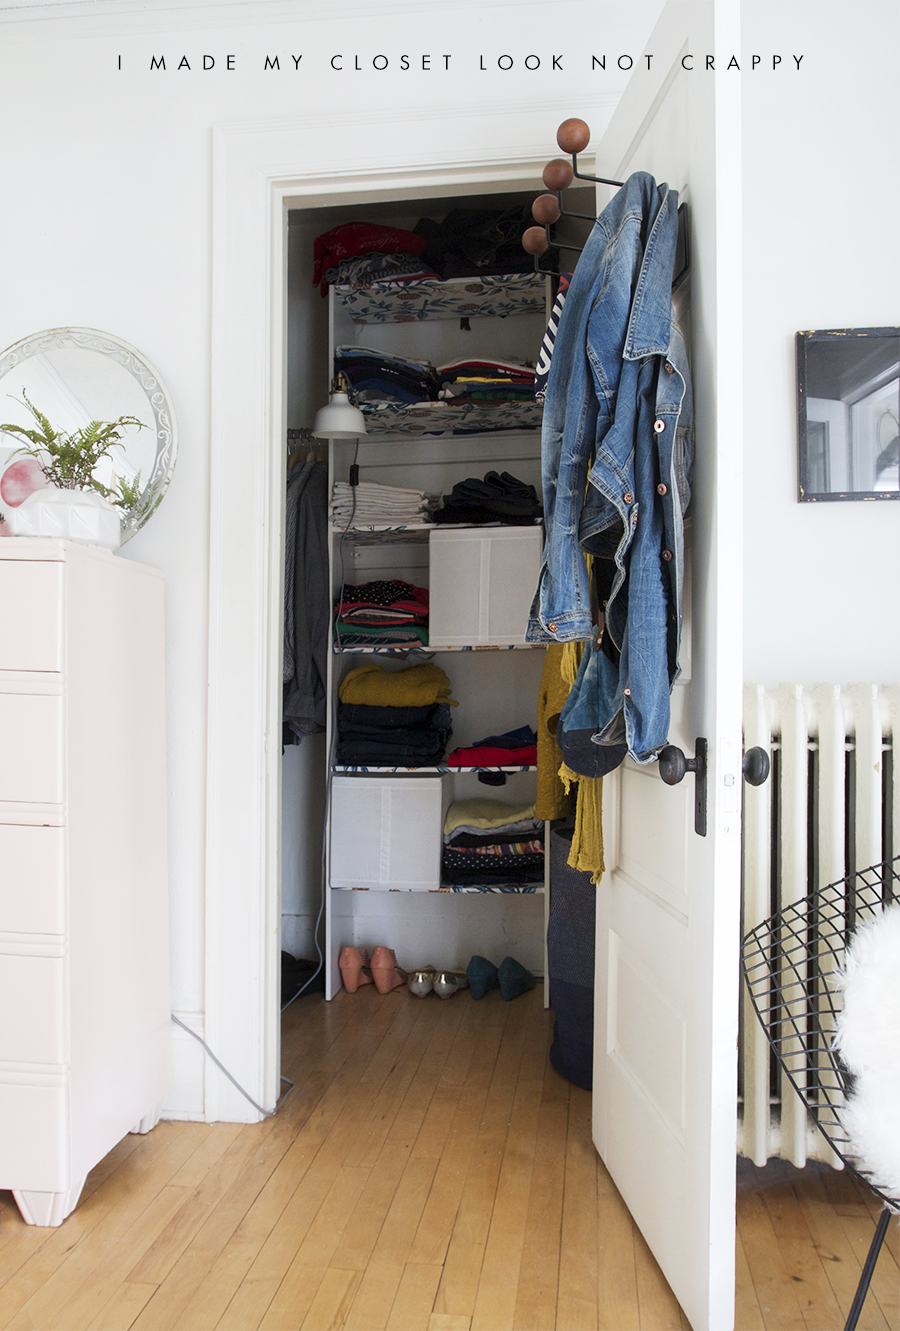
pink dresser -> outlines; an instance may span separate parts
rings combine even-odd
[[[167,906],[163,579],[158,571],[90,547],[56,540],[0,538],[0,1188],[12,1190],[28,1223],[57,1226],[76,1205],[88,1171],[128,1132],[150,1130],[171,1082],[171,1057]]]

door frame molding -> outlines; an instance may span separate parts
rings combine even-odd
[[[287,209],[295,207],[484,192],[500,187],[541,189],[540,177],[561,103],[438,108],[410,122],[408,110],[390,109],[362,123],[355,113],[219,125],[213,129],[210,504],[205,940],[205,1030],[208,1043],[248,1093],[269,1110],[277,1103],[280,1073],[280,1010],[281,655],[283,634],[283,566]],[[206,1060],[205,1120],[257,1121],[260,1115]],[[604,98],[595,98],[592,109],[605,110]]]

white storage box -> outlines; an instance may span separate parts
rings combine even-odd
[[[433,529],[429,535],[430,574],[429,601],[429,646],[508,645],[523,643],[540,567],[543,531],[542,527],[520,527]]]
[[[364,888],[374,890],[436,890],[440,885],[440,863],[442,836],[442,782],[440,777],[392,777],[334,776],[332,788],[331,847],[331,888]]]

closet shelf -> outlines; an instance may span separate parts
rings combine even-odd
[[[481,885],[457,885],[443,884],[438,888],[410,888],[392,887],[332,888],[332,892],[385,892],[415,894],[487,894],[491,893],[506,894],[541,895],[545,892],[543,884],[494,883]]]
[[[537,430],[541,428],[543,406],[538,402],[513,402],[500,400],[475,403],[448,402],[405,405],[385,402],[360,403],[369,435],[452,435],[488,432]]]
[[[464,886],[460,885],[441,885],[439,892],[444,893],[464,894],[477,893],[490,893],[536,895],[544,893],[544,887],[540,884],[523,884],[510,883],[506,884],[497,884],[473,885]]]
[[[343,527],[332,523],[331,529],[332,533],[353,537],[357,533],[364,535],[375,533],[397,534],[407,532],[428,532],[436,530],[484,530],[494,531],[510,524],[505,524],[499,521],[488,523],[455,523],[411,522],[403,524],[363,524]],[[537,519],[532,523],[525,523],[520,525],[543,525],[543,519]]]
[[[425,278],[402,282],[390,281],[375,282],[364,288],[336,285],[334,289],[335,297],[346,314],[356,323],[400,323],[485,316],[500,317],[532,313],[543,314],[546,310],[547,278],[533,272],[483,277]]]
[[[453,774],[460,773],[494,772],[511,773],[533,772],[538,769],[534,766],[514,766],[510,765],[485,767],[477,766],[449,766],[444,764],[436,766],[374,766],[352,765],[333,765],[331,770],[336,773],[366,773],[383,774],[413,772],[418,774],[425,773]]]
[[[360,654],[405,655],[410,652],[491,652],[514,651],[544,651],[547,644],[520,643],[492,645],[436,645],[409,643],[391,646],[383,645],[341,646],[337,643],[333,643],[332,650],[335,655],[354,653]]]

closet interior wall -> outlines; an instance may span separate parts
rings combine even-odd
[[[439,364],[461,355],[497,355],[536,362],[546,322],[545,314],[472,318],[466,330],[458,318],[398,324],[353,324],[337,311],[329,328],[329,303],[312,284],[314,238],[346,221],[364,220],[411,230],[423,215],[439,221],[454,207],[503,207],[531,203],[540,186],[533,191],[298,210],[289,212],[287,426],[308,427],[328,394],[331,342],[371,346]],[[464,967],[472,953],[482,953],[497,961],[509,953],[540,974],[544,957],[544,902],[541,894],[330,891],[332,943],[393,946],[401,964]],[[508,471],[540,490],[540,430],[448,436],[370,434],[359,441],[359,480],[447,494],[456,481],[494,469]],[[315,957],[314,928],[319,908],[328,757],[322,735],[285,749],[283,764],[282,837],[282,947],[295,955]],[[453,685],[452,748],[526,724],[534,726],[543,652],[537,649],[436,653],[432,659],[446,671]],[[367,544],[334,538],[333,594],[338,595],[342,575],[348,583],[395,578],[428,587],[428,540]],[[505,786],[495,789],[479,782],[475,773],[444,776],[444,803],[480,794],[513,802],[535,797],[535,773],[509,773]],[[346,652],[332,661],[336,679],[367,661],[377,660],[389,669],[404,667],[404,658]],[[334,441],[330,481],[347,478],[357,448],[353,442]]]

